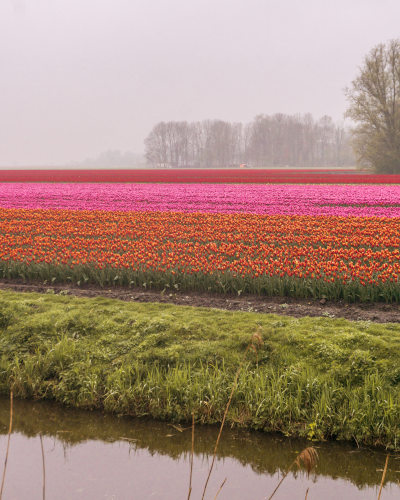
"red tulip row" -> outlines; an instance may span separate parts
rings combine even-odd
[[[400,175],[376,175],[357,173],[353,171],[322,170],[260,169],[141,169],[129,170],[0,170],[0,182],[102,182],[125,183],[143,183],[147,182],[168,183],[291,183],[310,184],[314,183],[341,184],[358,183],[365,184],[395,184],[400,183]]]

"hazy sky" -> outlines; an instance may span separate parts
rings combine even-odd
[[[374,45],[400,36],[400,0],[0,0],[0,166],[59,164],[92,156],[109,149],[130,150],[140,154],[144,149],[142,140],[157,121],[218,119],[246,122],[258,114],[311,112],[317,119],[325,113],[340,121],[347,106],[342,90],[355,76],[364,56]]]

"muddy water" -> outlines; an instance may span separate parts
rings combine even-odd
[[[165,423],[140,419],[120,418],[99,413],[72,410],[50,403],[14,400],[13,432],[11,438],[3,500],[30,500],[43,498],[43,470],[40,437],[42,433],[45,459],[45,492],[47,500],[99,500],[158,499],[167,500],[186,499],[188,492],[191,439],[191,430],[183,425],[183,431]],[[294,440],[276,435],[225,429],[218,450],[218,458],[205,498],[212,500],[224,479],[228,478],[217,500],[248,500],[267,499],[300,450],[310,445],[310,441]],[[319,465],[309,478],[295,467],[285,480],[274,498],[278,499],[303,500],[309,487],[308,500],[376,499],[386,456],[383,450],[360,449],[349,444],[331,443],[315,443],[320,457]],[[195,454],[193,472],[193,492],[191,500],[200,500],[218,432],[218,428],[197,426],[195,430]],[[390,458],[382,500],[400,498],[400,486],[396,483],[400,476],[400,455]],[[9,421],[9,399],[0,398],[0,475],[3,470]]]

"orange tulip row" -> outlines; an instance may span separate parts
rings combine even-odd
[[[338,282],[344,285],[357,279],[363,286],[371,286],[388,281],[397,282],[400,275],[400,219],[296,216],[267,216],[247,214],[219,214],[155,212],[120,212],[49,210],[0,209],[0,260],[4,262],[23,262],[29,265],[43,263],[70,268],[80,265],[88,265],[98,269],[109,267],[117,269],[151,270],[160,273],[170,272],[188,274],[229,274],[233,277],[293,277]]]

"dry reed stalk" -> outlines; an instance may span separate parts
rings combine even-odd
[[[381,482],[380,487],[378,498],[378,500],[380,500],[382,490],[385,477],[387,469],[389,457],[389,453],[386,458],[385,466],[384,468]]]
[[[45,500],[45,486],[46,482],[45,477],[45,458],[43,445],[42,434],[39,434],[41,446],[42,455],[43,471],[43,500]]]
[[[225,483],[227,479],[226,477],[218,491],[213,500],[216,500]]]
[[[305,499],[306,500],[307,500],[309,489],[308,487],[307,489]]]
[[[300,460],[302,461],[307,471],[307,475],[309,476],[310,471],[315,467],[318,461],[319,457],[317,452],[315,448],[310,447],[301,451],[284,475],[271,495],[267,500],[271,500],[274,495],[279,488],[283,481],[287,476],[294,465],[297,464],[300,468],[301,464]],[[307,489],[306,497],[307,499],[308,491]]]
[[[216,454],[225,421],[235,389],[237,385],[238,378],[242,369],[248,350],[251,349],[255,351],[257,358],[257,347],[261,346],[263,343],[260,333],[256,333],[252,335],[252,336],[247,347],[240,365],[236,375],[231,393],[224,413],[223,418],[214,451],[212,463],[210,469],[205,485],[203,493],[201,500],[204,500],[204,498],[208,484],[213,468],[215,462]]]
[[[0,493],[0,500],[2,499],[4,484],[6,472],[8,458],[10,441],[11,434],[12,430],[13,410],[13,393],[11,390],[10,395],[10,423],[9,427],[8,440],[6,454],[4,468]]]
[[[190,500],[191,493],[192,489],[192,478],[193,468],[194,448],[194,426],[195,420],[194,415],[194,411],[193,409],[192,418],[192,440],[191,455],[191,459],[190,478],[189,487],[188,500]]]
[[[311,447],[305,449],[300,453],[296,459],[296,462],[299,467],[301,467],[301,463],[300,460],[302,461],[306,469],[308,478],[311,471],[316,465],[318,461],[319,457],[317,452],[315,448]]]

